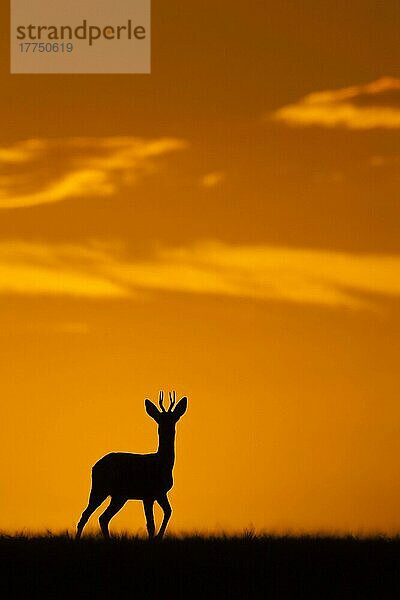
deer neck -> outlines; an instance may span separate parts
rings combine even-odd
[[[174,464],[175,456],[174,444],[175,440],[175,433],[171,434],[165,435],[159,435],[159,441],[157,453],[160,458],[167,468],[172,468]]]

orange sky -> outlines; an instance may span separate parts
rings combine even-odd
[[[398,71],[398,1],[359,0],[321,4],[317,1],[250,3],[195,1],[188,6],[159,0],[153,3],[152,75],[9,75],[8,39],[0,37],[0,356],[2,406],[0,530],[73,529],[87,500],[91,464],[111,450],[146,452],[156,448],[156,427],[144,410],[144,397],[156,399],[159,388],[189,396],[189,411],[179,423],[171,531],[260,529],[286,531],[399,531],[400,414],[397,382],[400,324],[399,166],[400,78]],[[131,501],[114,520],[110,529],[145,532],[141,504]],[[5,8],[1,8],[1,22],[8,23]]]

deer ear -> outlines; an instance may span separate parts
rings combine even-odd
[[[145,402],[145,406],[147,414],[151,417],[158,423],[159,423],[159,417],[161,413],[160,412],[156,406],[148,399],[146,399]]]
[[[175,417],[175,418],[177,422],[182,415],[186,412],[187,408],[187,401],[188,403],[187,397],[183,397],[178,403],[173,413]]]

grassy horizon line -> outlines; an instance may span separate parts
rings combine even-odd
[[[234,540],[289,540],[342,540],[367,541],[382,540],[395,542],[400,540],[400,533],[392,534],[378,531],[369,533],[361,532],[342,532],[318,531],[302,532],[290,531],[275,532],[259,531],[249,528],[238,532],[212,531],[195,531],[170,532],[165,535],[164,540],[173,541],[198,540],[219,540],[223,541]],[[28,539],[44,539],[75,540],[75,530],[69,530],[53,531],[49,529],[41,530],[0,530],[0,539]],[[136,533],[128,531],[118,531],[111,535],[111,541],[149,541],[146,533]],[[81,542],[87,540],[106,541],[100,532],[89,531],[81,538]]]
[[[169,597],[183,598],[192,597],[194,590],[200,591],[201,597],[236,600],[248,598],[293,598],[297,599],[322,598],[329,600],[360,598],[397,598],[400,587],[400,536],[390,537],[385,535],[357,537],[352,534],[341,536],[311,533],[302,535],[282,535],[246,530],[238,534],[171,533],[159,542],[150,542],[144,536],[128,533],[118,533],[106,541],[101,535],[89,533],[77,541],[70,531],[54,534],[48,530],[35,535],[26,532],[9,535],[0,531],[0,593],[2,597],[45,598],[93,598],[102,599],[136,597],[148,600]]]

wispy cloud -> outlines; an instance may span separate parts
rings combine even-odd
[[[315,125],[329,128],[342,127],[357,130],[365,130],[378,128],[389,129],[400,129],[400,79],[391,77],[384,77],[365,85],[357,85],[339,89],[322,91],[311,93],[301,98],[297,102],[281,107],[271,115],[274,120],[294,126],[308,126]],[[384,98],[387,103],[381,103]]]
[[[146,260],[136,260],[128,257],[120,246],[30,244],[19,242],[1,242],[0,247],[0,294],[41,295],[60,295],[94,299],[133,298],[142,292],[174,292],[280,301],[357,309],[371,307],[373,302],[367,296],[400,298],[400,255],[377,255],[344,253],[330,251],[264,246],[237,246],[214,242],[205,242],[192,246],[177,248],[161,248]]]
[[[90,269],[90,265],[85,258],[85,250],[71,249],[46,247],[41,245],[5,244],[0,244],[0,294],[29,296],[40,295],[65,296],[88,298],[114,298],[128,296],[129,292],[123,286],[113,282],[103,275],[96,273],[96,269]],[[81,260],[77,262],[73,258],[81,253]]]
[[[146,140],[132,137],[107,137],[97,138],[35,139],[22,141],[8,146],[0,147],[0,209],[20,208],[58,202],[79,197],[96,196],[108,196],[116,193],[125,185],[133,185],[139,177],[157,170],[155,160],[167,153],[183,149],[188,146],[185,141],[173,138],[163,138]]]
[[[384,156],[380,155],[375,155],[370,158],[369,163],[372,167],[378,167],[395,166],[397,167],[400,163],[400,155],[388,155]]]
[[[45,141],[38,139],[28,139],[12,144],[8,146],[0,147],[0,165],[7,164],[13,164],[26,163],[36,158],[45,148]]]
[[[222,183],[225,179],[225,175],[223,172],[217,171],[215,172],[211,172],[206,174],[201,178],[200,182],[201,186],[207,189],[215,188],[216,187]]]

